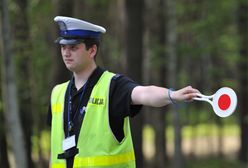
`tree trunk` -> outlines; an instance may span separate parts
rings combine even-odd
[[[154,121],[156,121],[156,123],[154,123],[155,135],[155,152],[156,150],[155,159],[155,167],[158,168],[166,167],[166,162],[167,158],[166,151],[166,140],[165,135],[166,137],[165,130],[165,117],[166,109],[164,108],[162,108],[154,112],[154,114],[153,114],[155,118]]]
[[[168,69],[170,86],[176,87],[176,83],[177,79],[176,80],[177,72],[177,55],[176,50],[177,46],[177,32],[176,7],[176,2],[173,0],[166,0],[167,21],[167,25],[166,29],[167,33],[166,32],[167,38],[167,51],[169,66],[168,64]],[[178,110],[174,105],[173,112],[173,116],[174,136],[174,157],[173,162],[174,168],[183,168],[185,164],[184,165],[184,160],[182,150],[182,142],[181,132],[180,117],[178,111]]]
[[[125,33],[125,49],[127,61],[127,69],[126,71],[128,76],[138,82],[142,81],[141,77],[142,77],[142,52],[143,30],[143,8],[144,4],[143,0],[135,0],[137,1],[130,0],[126,0],[125,3],[125,14],[126,18],[125,27],[126,28]],[[133,139],[135,152],[136,154],[136,162],[137,168],[142,168],[143,166],[142,142],[142,122],[143,124],[142,114],[139,115],[131,120],[132,132]]]
[[[240,87],[239,85],[240,90],[239,97],[240,122],[241,136],[241,142],[240,155],[239,157],[241,161],[247,162],[248,160],[248,143],[247,145],[248,139],[248,103],[247,105],[248,99],[247,97],[248,93],[248,47],[247,49],[248,43],[248,32],[247,34],[248,26],[248,5],[247,1],[243,0],[239,0],[239,6],[237,11],[238,13],[238,26],[240,41],[240,49],[239,70],[239,81]]]
[[[166,167],[166,162],[167,158],[166,151],[166,135],[165,131],[166,123],[165,124],[166,111],[169,111],[168,110],[167,106],[166,108],[161,108],[157,110],[155,114],[154,114],[157,118],[156,122],[154,126],[155,132],[155,147],[156,151],[155,162],[157,168],[158,168]],[[157,12],[157,16],[159,20],[158,33],[157,32],[158,38],[158,46],[162,47],[160,53],[159,51],[158,59],[162,61],[162,63],[159,67],[159,85],[161,86],[165,86],[165,80],[167,75],[166,68],[166,60],[167,62],[165,50],[166,44],[166,32],[165,5],[165,0],[159,0],[159,4]]]
[[[9,168],[10,167],[8,159],[7,143],[6,138],[7,140],[6,134],[4,130],[5,130],[4,124],[0,125],[0,165],[5,168]],[[3,121],[4,123],[4,117],[2,111],[0,111],[0,121]],[[1,99],[0,101],[2,101]]]
[[[60,47],[61,46],[57,45],[58,46],[53,48],[53,53],[54,53],[52,58],[53,72],[53,85],[67,81],[69,79],[70,79],[71,74],[69,70],[67,70],[65,66],[61,57]],[[54,6],[58,7],[55,10],[55,15],[67,16],[72,17],[73,14],[74,0],[69,0],[71,1],[65,0],[56,0]],[[58,39],[59,33],[59,27],[54,21],[54,25],[52,29],[53,31],[53,38],[55,41],[57,37]]]
[[[13,151],[16,163],[18,166],[18,168],[27,168],[28,163],[27,165],[26,151],[23,132],[22,126],[20,120],[19,113],[19,109],[17,100],[17,96],[16,85],[14,75],[14,69],[12,53],[11,46],[10,29],[8,12],[8,8],[6,0],[1,0],[1,6],[0,4],[1,10],[2,28],[3,44],[3,57],[2,66],[3,70],[2,71],[3,75],[2,86],[3,94],[4,114],[6,123],[6,130],[9,134],[11,142],[11,146],[13,147]]]
[[[162,86],[166,86],[166,55],[165,51],[166,41],[166,31],[165,26],[166,22],[165,15],[165,4],[164,0],[159,0],[151,1],[147,0],[145,6],[145,10],[144,14],[145,18],[145,30],[144,51],[143,79],[145,82],[145,84],[150,84],[151,82],[156,85]],[[166,113],[168,109],[166,108],[143,108],[145,111],[145,121],[152,124],[155,132],[155,155],[149,165],[148,164],[145,166],[156,168],[166,167],[166,162],[167,158],[166,151],[166,125],[165,121]],[[159,20],[155,23],[151,25],[151,20],[155,20],[153,19]],[[153,64],[152,57],[156,59]]]
[[[30,30],[27,13],[27,0],[15,0],[16,5],[18,10],[15,10],[14,27],[15,31],[13,31],[15,36],[14,50],[15,52],[14,54],[16,59],[17,71],[16,71],[19,97],[20,111],[21,119],[24,130],[24,134],[25,144],[27,151],[28,164],[28,168],[32,168],[34,164],[32,160],[32,144],[31,140],[32,136],[33,120],[33,102],[31,97],[33,89],[31,89],[32,63],[31,61],[32,53],[32,48],[30,36]]]

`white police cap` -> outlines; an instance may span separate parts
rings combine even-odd
[[[60,37],[54,42],[61,44],[76,44],[82,42],[82,39],[88,38],[99,39],[101,34],[106,32],[106,30],[105,28],[88,22],[78,19],[70,17],[60,16],[56,16],[54,19],[54,21],[58,23],[60,30]]]

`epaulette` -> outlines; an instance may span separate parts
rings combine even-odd
[[[112,78],[112,80],[116,80],[121,76],[123,75],[120,74],[115,74]]]

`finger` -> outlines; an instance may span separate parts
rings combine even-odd
[[[199,91],[198,90],[193,88],[190,86],[191,87],[187,87],[183,90],[183,94],[194,93],[199,93]]]
[[[185,98],[188,102],[189,101],[193,100],[193,98],[197,97],[197,93],[190,93],[186,95],[185,94]]]
[[[197,89],[193,88],[190,90],[190,93],[199,93],[201,92]]]

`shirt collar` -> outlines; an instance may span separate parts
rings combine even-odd
[[[94,86],[97,82],[105,70],[106,69],[100,68],[102,67],[97,66],[91,74],[88,79],[86,89],[89,88],[93,88]],[[71,82],[72,86],[72,92],[75,93],[76,93],[75,95],[79,93],[82,91],[82,87],[77,91],[76,87],[75,86],[75,80],[73,76],[71,80],[72,84]],[[72,95],[74,95],[73,93]]]

